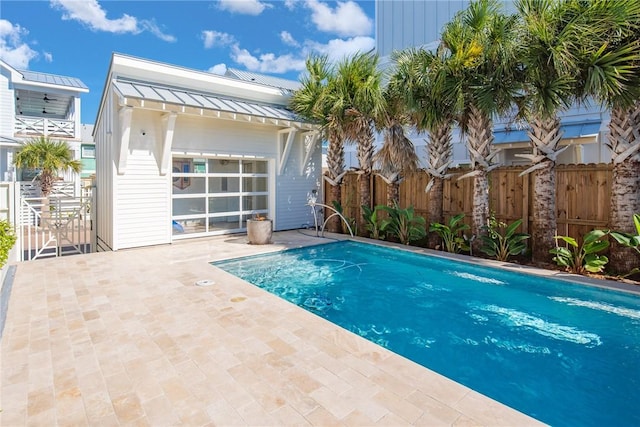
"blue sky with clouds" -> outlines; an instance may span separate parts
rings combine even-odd
[[[78,77],[89,87],[91,93],[82,95],[82,123],[93,123],[112,51],[211,72],[223,73],[227,67],[248,70],[296,80],[304,68],[304,61],[309,53],[315,52],[329,55],[333,59],[374,47],[374,1],[285,0],[281,1],[243,0],[181,1],[139,1],[58,0],[44,1],[0,0],[0,58],[15,68]]]

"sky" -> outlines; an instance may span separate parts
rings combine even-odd
[[[0,0],[0,58],[15,68],[79,78],[91,91],[82,95],[81,123],[94,123],[112,53],[116,52],[223,75],[228,67],[298,80],[305,67],[305,58],[311,53],[326,54],[334,61],[359,51],[367,51],[375,47],[374,34],[374,1],[283,0],[279,1],[241,0],[154,1],[150,0],[127,1],[123,0]]]

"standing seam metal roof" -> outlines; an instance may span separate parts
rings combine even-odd
[[[301,83],[297,81],[289,80],[277,77],[259,74],[241,70],[233,69],[228,69],[225,76],[235,78],[239,80],[256,83],[281,89],[284,89],[288,91],[293,91],[297,90],[301,87]]]
[[[16,70],[23,76],[25,81],[29,81],[34,82],[50,84],[69,87],[79,89],[89,89],[80,79],[72,77],[51,74],[26,70]]]
[[[303,121],[293,112],[283,107],[272,105],[260,104],[244,101],[225,98],[210,94],[190,91],[156,85],[148,83],[144,83],[116,80],[113,85],[124,97],[137,98],[148,100],[189,106],[199,108],[211,109],[240,114],[245,114],[274,119],[296,121]]]

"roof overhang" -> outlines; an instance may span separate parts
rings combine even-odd
[[[247,122],[273,125],[281,127],[294,127],[300,129],[315,129],[314,125],[304,122],[291,111],[282,106],[259,103],[225,97],[210,93],[161,85],[152,83],[119,79],[115,79],[111,82],[120,100],[120,104],[132,107],[194,115]]]

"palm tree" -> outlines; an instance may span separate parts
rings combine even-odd
[[[303,76],[301,80],[302,86],[299,90],[295,91],[290,101],[290,106],[292,110],[307,120],[317,123],[321,126],[324,134],[328,140],[327,161],[327,171],[324,177],[331,185],[330,200],[340,202],[341,198],[341,182],[345,174],[344,145],[345,134],[344,129],[344,105],[336,92],[336,69],[330,65],[326,56],[310,56],[306,61],[307,74]],[[330,232],[338,232],[341,228],[339,216],[333,216],[327,225]]]
[[[56,180],[59,174],[66,171],[80,172],[81,168],[81,162],[73,158],[73,154],[66,142],[51,140],[49,137],[41,136],[25,142],[15,156],[14,163],[16,167],[21,168],[38,169],[39,171],[37,178],[40,182],[41,192],[46,199],[52,191],[53,184]]]
[[[444,223],[443,206],[443,199],[444,181],[451,176],[447,173],[452,161],[452,130],[455,114],[453,100],[448,99],[445,90],[452,82],[448,80],[451,76],[446,65],[447,58],[441,48],[435,53],[420,49],[416,50],[408,49],[394,55],[395,71],[391,81],[396,81],[403,93],[405,102],[409,110],[411,121],[418,131],[427,131],[428,139],[426,147],[426,166],[425,171],[430,175],[430,180],[425,190],[428,194],[429,199],[428,208],[429,222]],[[438,243],[438,236],[431,232],[428,241],[429,247],[434,248]]]
[[[384,133],[383,147],[374,155],[374,161],[378,166],[380,175],[387,185],[387,206],[392,207],[399,205],[399,186],[406,175],[415,172],[418,167],[419,160],[412,142],[406,136],[404,127],[410,125],[410,119],[407,109],[407,105],[404,101],[402,82],[392,78],[388,83],[383,93],[385,101],[385,107],[376,119],[376,127]]]
[[[634,214],[640,211],[640,129],[640,3],[635,0],[602,0],[597,4],[601,7],[598,21],[606,25],[602,32],[604,39],[592,41],[596,44],[595,54],[588,56],[586,65],[582,66],[585,95],[591,95],[610,109],[611,117],[609,125],[608,146],[612,152],[613,177],[611,192],[609,228],[630,233],[636,232],[632,219]],[[630,248],[624,248],[613,241],[610,248],[609,267],[618,272],[625,273],[637,265],[637,254]]]
[[[533,229],[532,233],[533,257],[535,261],[548,261],[550,257],[549,250],[555,246],[555,237],[557,230],[556,206],[555,163],[559,154],[566,149],[558,147],[562,136],[558,112],[568,108],[574,101],[583,102],[586,94],[585,65],[598,55],[598,50],[607,46],[603,37],[605,29],[610,23],[602,6],[615,8],[618,2],[605,0],[586,2],[578,0],[548,1],[536,0],[518,0],[516,6],[522,18],[522,55],[523,81],[525,89],[525,106],[521,112],[528,120],[531,129],[529,133],[533,154],[520,156],[529,159],[533,165],[521,174],[534,172]]]
[[[443,89],[449,98],[455,100],[454,110],[458,112],[457,120],[466,137],[472,171],[457,179],[474,178],[474,192],[471,225],[472,234],[477,237],[484,233],[483,227],[487,224],[489,212],[488,173],[499,165],[492,162],[498,151],[492,151],[493,135],[493,116],[507,114],[518,95],[519,86],[517,78],[515,25],[517,21],[515,17],[502,14],[498,2],[494,0],[478,0],[470,3],[469,7],[458,14],[445,26],[442,36],[442,48],[448,51],[447,72],[452,78],[446,81],[450,83]],[[476,238],[474,242],[474,249],[478,249],[481,240]]]
[[[357,143],[357,155],[359,163],[359,180],[360,206],[371,207],[371,192],[370,185],[373,166],[374,142],[374,119],[380,115],[384,108],[384,100],[381,86],[382,74],[378,66],[378,56],[372,53],[359,53],[340,62],[336,70],[336,87],[345,109],[345,135],[348,141]]]

